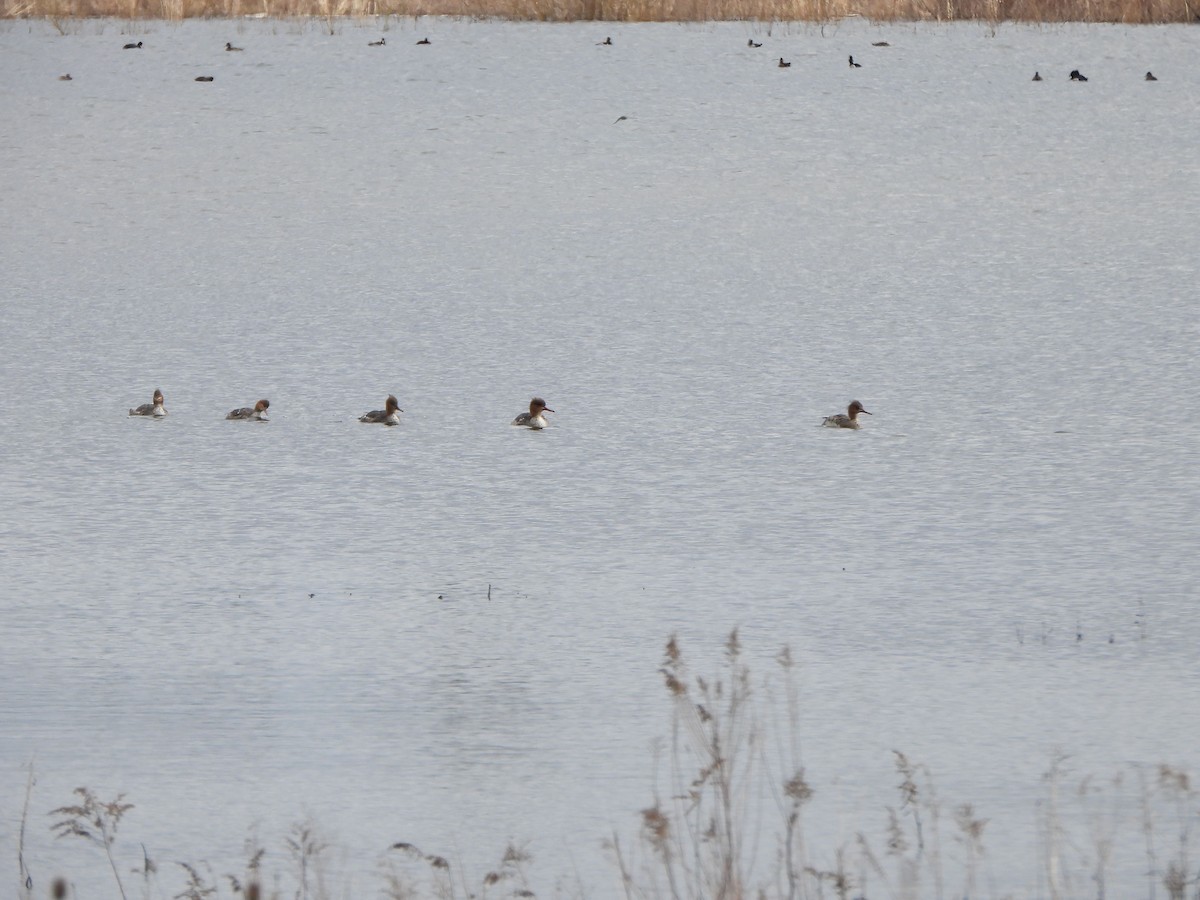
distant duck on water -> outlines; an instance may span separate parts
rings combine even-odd
[[[386,42],[386,39],[381,37],[378,41],[369,42],[368,46],[385,46]]]
[[[1158,79],[1149,71],[1147,71],[1144,77],[1144,81],[1157,81]]]
[[[748,47],[753,48],[758,48],[762,46],[761,42],[755,42],[752,38],[748,40]]]
[[[871,415],[858,400],[853,400],[849,405],[846,414],[838,414],[827,416],[823,419],[822,426],[834,428],[859,429],[860,427],[857,421],[857,417],[860,413]]]
[[[1076,69],[1071,71],[1069,77],[1071,81],[1086,82],[1089,80],[1086,76],[1082,75],[1080,71]]]
[[[398,407],[398,399],[393,395],[389,395],[385,403],[385,410],[376,410],[368,412],[359,417],[359,421],[365,423],[376,423],[391,426],[398,425],[400,421],[399,413],[404,411]]]
[[[242,52],[244,48],[233,46],[231,43],[227,42],[225,46],[225,51],[230,52]]]
[[[613,46],[613,41],[611,36],[607,36],[604,41],[596,43],[601,46]]]
[[[268,421],[267,410],[270,405],[269,400],[265,399],[260,399],[253,408],[247,407],[231,410],[226,417],[227,420],[247,421]]]
[[[852,55],[848,57],[848,63],[850,68],[862,68],[861,64],[855,62]]]
[[[545,412],[554,412],[541,397],[533,397],[529,405],[529,411],[521,413],[515,417],[511,424],[515,426],[527,427],[531,429],[538,430],[546,428],[548,423],[543,414]]]
[[[164,398],[161,390],[156,389],[153,394],[152,402],[147,404],[143,404],[135,408],[129,409],[129,416],[150,417],[154,417],[159,418],[167,415],[164,405]]]
[[[430,45],[431,43],[430,39],[427,37],[416,42],[417,46],[424,45]]]
[[[1032,81],[1039,82],[1043,80],[1038,71],[1035,71],[1035,75],[1033,76]]]
[[[781,56],[777,64],[779,68],[786,68],[791,67],[792,63],[784,60]]]
[[[139,41],[135,43],[126,43],[122,49],[143,49],[143,41]]]
[[[214,81],[214,76],[197,76],[193,81],[205,83]]]
[[[68,73],[59,76],[58,80],[63,81],[71,81],[73,80],[72,76]]]

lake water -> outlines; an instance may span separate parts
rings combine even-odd
[[[736,625],[757,685],[784,644],[798,660],[800,754],[816,793],[806,819],[812,865],[824,869],[864,831],[882,858],[887,806],[899,806],[893,748],[929,767],[940,798],[947,891],[964,881],[964,848],[949,822],[961,802],[988,820],[981,880],[989,897],[1094,896],[1094,802],[1110,804],[1115,838],[1109,896],[1149,895],[1138,774],[1199,765],[1200,274],[1195,245],[1200,199],[1198,28],[956,26],[544,25],[431,20],[312,23],[250,21],[165,23],[0,24],[0,682],[0,873],[13,885],[28,767],[37,775],[24,842],[37,897],[61,874],[86,898],[115,895],[101,851],[51,836],[49,815],[80,785],[134,802],[115,846],[123,870],[156,858],[155,897],[181,890],[180,860],[240,874],[247,834],[257,835],[286,894],[295,870],[283,843],[295,823],[311,819],[330,846],[324,866],[335,896],[376,896],[386,847],[399,840],[459,860],[475,885],[511,840],[532,853],[531,886],[541,895],[619,896],[622,888],[601,842],[615,831],[629,847],[668,765],[654,747],[670,734],[671,704],[657,669],[673,632],[697,674],[720,674],[724,638]],[[1047,882],[1043,775],[1063,752],[1063,885]],[[815,427],[855,397],[873,413],[857,433]],[[508,426],[536,393],[557,410],[543,433]],[[405,411],[400,428],[358,425],[391,392]],[[1174,804],[1156,818],[1161,867],[1178,844]],[[270,424],[227,423],[225,412],[270,397]],[[1127,779],[1096,801],[1070,799],[1083,777]],[[127,418],[158,387],[166,394],[166,420]],[[787,718],[773,717],[771,745],[788,743]],[[757,839],[769,857],[776,828],[768,816]]]

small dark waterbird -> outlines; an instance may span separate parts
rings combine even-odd
[[[1038,71],[1035,71],[1035,75],[1033,76],[1032,81],[1038,82],[1043,80]]]
[[[230,52],[242,52],[243,48],[234,46],[228,41],[225,46],[225,51]]]
[[[123,49],[143,49],[143,41],[139,41],[135,43],[128,43],[123,46]]]
[[[1071,71],[1069,77],[1071,81],[1087,82],[1088,78],[1082,74],[1078,69],[1076,69]]]
[[[778,68],[787,68],[792,66],[791,62],[786,61],[781,57],[778,62]]]
[[[1144,77],[1144,81],[1157,81],[1158,79],[1149,71],[1147,71]]]
[[[753,48],[758,48],[762,46],[761,42],[755,42],[752,38],[748,40],[748,47]]]

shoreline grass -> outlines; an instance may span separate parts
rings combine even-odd
[[[996,25],[1004,23],[1048,24],[1057,23],[1163,24],[1200,23],[1200,0],[2,0],[0,19],[43,18],[55,23],[102,18],[129,20],[179,20],[195,18],[294,18],[331,19],[381,17],[417,18],[432,17],[558,22],[677,22],[744,21],[763,24],[794,23],[826,24],[853,17],[881,23],[980,21]]]
[[[143,840],[117,841],[137,808],[120,794],[107,801],[88,787],[77,788],[72,803],[49,810],[51,832],[89,853],[97,882],[81,889],[27,857],[26,830],[38,823],[29,806],[36,780],[31,769],[19,829],[20,900],[109,896],[197,900],[321,900],[368,895],[400,900],[539,896],[536,886],[554,884],[544,896],[638,900],[909,900],[995,898],[1196,900],[1200,898],[1199,793],[1187,772],[1171,765],[1131,766],[1108,780],[1087,776],[1073,784],[1067,755],[1056,753],[1040,780],[1029,843],[1035,850],[999,891],[986,839],[998,826],[975,803],[943,801],[930,768],[894,749],[895,793],[873,799],[879,814],[872,823],[835,824],[814,800],[826,791],[806,768],[803,753],[803,697],[791,652],[783,647],[765,678],[750,672],[736,629],[728,636],[718,673],[707,677],[691,671],[674,636],[667,642],[660,671],[669,701],[671,733],[653,770],[659,774],[650,804],[598,846],[607,858],[608,875],[586,885],[579,874],[564,878],[561,861],[535,865],[530,847],[507,841],[497,864],[480,868],[478,859],[427,851],[408,841],[380,838],[375,875],[342,871],[335,863],[341,851],[310,817],[295,823],[270,851],[256,837],[246,841],[242,863],[158,862]],[[121,876],[137,876],[136,890]]]

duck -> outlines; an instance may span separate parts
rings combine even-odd
[[[597,45],[602,46],[612,46],[613,42],[611,36],[607,36],[604,41],[598,43]]]
[[[861,413],[873,415],[865,409],[859,400],[852,400],[848,406],[846,414],[837,414],[824,417],[822,426],[835,428],[858,429],[861,428],[857,421],[857,416]]]
[[[381,37],[378,41],[369,42],[368,46],[385,46],[386,42],[386,39]]]
[[[1032,81],[1039,82],[1043,80],[1038,71],[1035,71],[1035,75],[1033,76]]]
[[[143,41],[139,41],[135,43],[126,43],[123,47],[123,49],[143,49]]]
[[[1157,81],[1158,79],[1149,71],[1147,71],[1144,77],[1144,81]]]
[[[873,42],[871,46],[878,47],[891,47],[890,43],[886,41],[879,41],[877,42]]]
[[[549,408],[543,398],[534,397],[530,402],[528,412],[523,412],[514,418],[511,424],[515,426],[521,426],[536,430],[544,429],[548,424],[542,413],[555,411]]]
[[[225,46],[225,50],[228,52],[242,52],[243,48],[234,46],[228,41]]]
[[[377,423],[391,426],[400,424],[399,412],[404,412],[398,406],[398,399],[393,395],[389,395],[386,400],[385,410],[377,410],[368,412],[359,417],[359,421],[363,423]]]
[[[72,76],[68,73],[59,76],[58,80],[63,81],[69,81],[73,80]]]
[[[852,55],[848,57],[849,67],[854,68],[862,68],[861,64],[855,62]]]
[[[1088,78],[1081,74],[1079,70],[1071,70],[1069,77],[1071,81],[1087,82]]]
[[[777,66],[780,68],[787,68],[792,66],[791,62],[786,61],[781,57],[778,62]]]
[[[762,42],[755,42],[752,38],[748,40],[748,47],[753,48],[758,48],[762,46]]]
[[[270,405],[269,400],[265,399],[261,399],[255,403],[254,408],[247,407],[231,410],[226,417],[227,420],[253,421],[268,421],[268,417],[266,411]]]
[[[167,415],[164,405],[164,398],[161,390],[156,389],[153,394],[153,399],[151,403],[141,405],[135,408],[129,409],[128,416],[157,417],[162,417]]]
[[[431,40],[427,37],[426,37],[415,43],[418,45],[431,45]]]
[[[200,82],[213,82],[215,77],[211,76],[198,76],[193,81]]]

